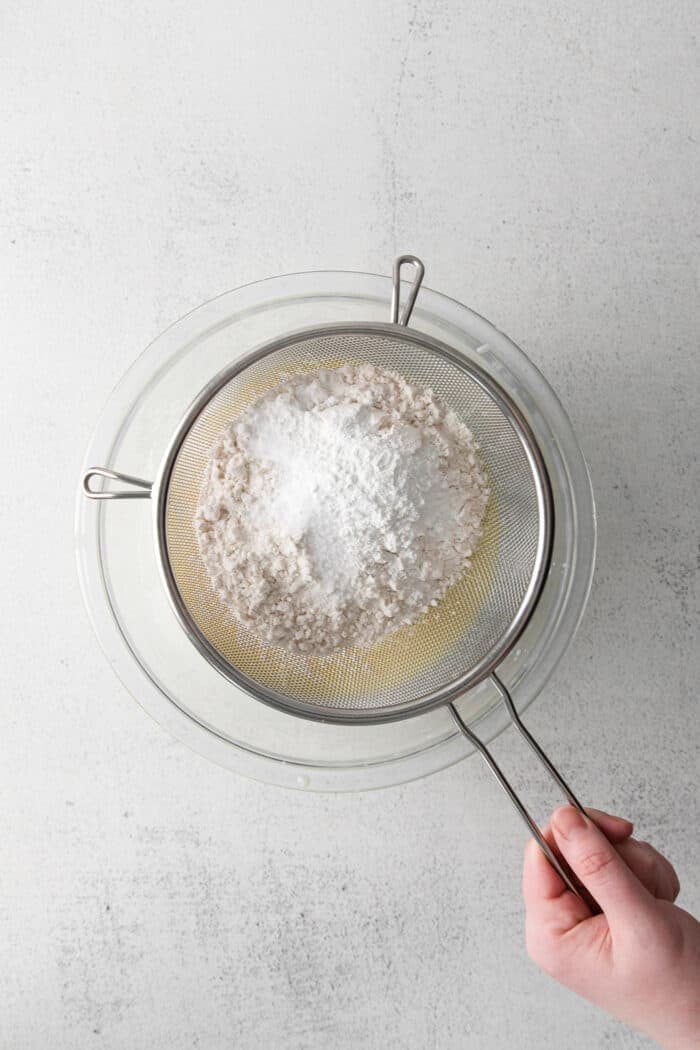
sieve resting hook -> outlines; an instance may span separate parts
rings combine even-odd
[[[84,493],[88,498],[96,500],[131,499],[136,499],[140,498],[147,499],[151,497],[152,483],[140,478],[103,468],[94,467],[88,469],[84,474],[82,480],[82,488]],[[91,482],[94,477],[99,477],[123,483],[132,486],[132,490],[115,490],[103,489],[97,490],[93,488]]]
[[[469,740],[482,756],[546,857],[567,887],[585,902],[593,914],[601,913],[600,907],[562,858],[556,855],[542,834],[534,820],[487,747],[463,721],[453,703],[449,703],[448,709],[460,731]],[[509,691],[495,673],[491,673],[490,678],[506,708],[511,721],[559,788],[569,803],[585,816],[586,812],[559,772],[523,723],[516,709]]]
[[[424,265],[418,257],[410,254],[403,254],[396,257],[393,262],[392,269],[391,323],[407,326],[414,307],[417,296],[422,283],[425,271]],[[412,265],[415,272],[406,302],[399,318],[399,311],[401,291],[401,270],[404,265]]]

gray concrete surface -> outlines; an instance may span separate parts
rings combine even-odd
[[[649,1044],[541,976],[525,957],[519,882],[523,831],[480,764],[473,760],[429,780],[373,794],[335,797],[290,793],[238,778],[190,753],[154,725],[118,684],[93,640],[78,594],[72,547],[73,499],[82,450],[111,387],[142,347],[165,325],[207,297],[268,273],[335,267],[381,271],[398,248],[429,259],[431,284],[473,306],[518,340],[561,393],[589,459],[600,511],[599,565],[586,621],[565,663],[531,712],[531,724],[587,801],[636,818],[638,829],[678,863],[686,907],[700,912],[698,766],[698,202],[698,6],[690,0],[595,2],[346,2],[53,4],[10,0],[3,9],[2,304],[2,774],[0,1045],[8,1050],[299,1048],[628,1050]],[[542,817],[555,800],[511,734],[497,749]]]

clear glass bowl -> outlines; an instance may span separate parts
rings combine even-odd
[[[114,670],[145,710],[192,749],[237,772],[283,786],[333,791],[377,788],[426,775],[465,758],[473,750],[444,709],[387,725],[349,727],[310,722],[272,709],[252,699],[215,671],[188,640],[172,613],[158,574],[149,501],[92,502],[78,492],[76,524],[77,559],[83,595],[96,633]],[[108,399],[83,465],[107,467],[152,480],[182,415],[202,387],[226,365],[263,342],[293,330],[340,321],[388,321],[391,284],[389,277],[350,272],[313,272],[272,278],[231,291],[197,308],[165,331],[137,360]],[[555,536],[552,562],[539,604],[520,641],[498,669],[521,712],[539,693],[569,644],[581,619],[590,588],[595,557],[595,514],[589,475],[572,427],[554,392],[522,351],[487,321],[460,303],[423,287],[410,325],[442,340],[487,370],[520,406],[535,434],[550,473],[555,505]],[[509,723],[495,690],[485,681],[458,701],[461,714],[488,742]]]

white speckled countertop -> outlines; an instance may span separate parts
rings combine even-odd
[[[678,864],[685,907],[700,913],[698,647],[698,200],[700,140],[697,5],[693,2],[416,2],[124,3],[111,6],[10,1],[4,13],[2,216],[2,560],[2,873],[0,877],[0,1046],[5,1050],[191,1050],[351,1050],[632,1049],[649,1045],[539,974],[525,956],[519,884],[523,830],[477,759],[408,786],[350,797],[294,793],[244,780],[191,753],[151,722],[113,676],[88,627],[74,571],[72,518],[79,465],[102,403],[139,350],[173,319],[221,290],[274,273],[319,268],[383,271],[397,250],[414,250],[428,261],[430,285],[470,304],[518,341],[560,392],[592,468],[599,513],[599,562],[589,610],[573,647],[528,719],[585,801],[625,814]],[[496,746],[541,818],[556,800],[512,733]]]

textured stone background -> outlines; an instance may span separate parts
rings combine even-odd
[[[396,249],[417,251],[429,262],[429,284],[473,305],[521,343],[563,397],[590,462],[601,520],[599,564],[587,619],[564,665],[531,712],[530,722],[586,800],[636,818],[638,829],[678,862],[685,906],[700,913],[698,766],[698,296],[699,72],[697,4],[692,0],[404,2],[122,2],[114,5],[9,0],[3,7],[1,247],[2,255],[2,699],[2,859],[0,865],[0,1045],[4,1050],[340,1048],[474,1050],[502,1047],[623,1050],[648,1044],[538,974],[525,956],[518,875],[524,834],[484,768],[474,759],[424,782],[366,795],[331,797],[288,792],[240,779],[190,753],[154,725],[118,684],[92,637],[79,598],[72,552],[73,500],[83,450],[109,390],[141,348],[169,322],[219,291],[273,272],[336,267],[384,272]],[[555,801],[512,734],[497,746],[541,816]]]

